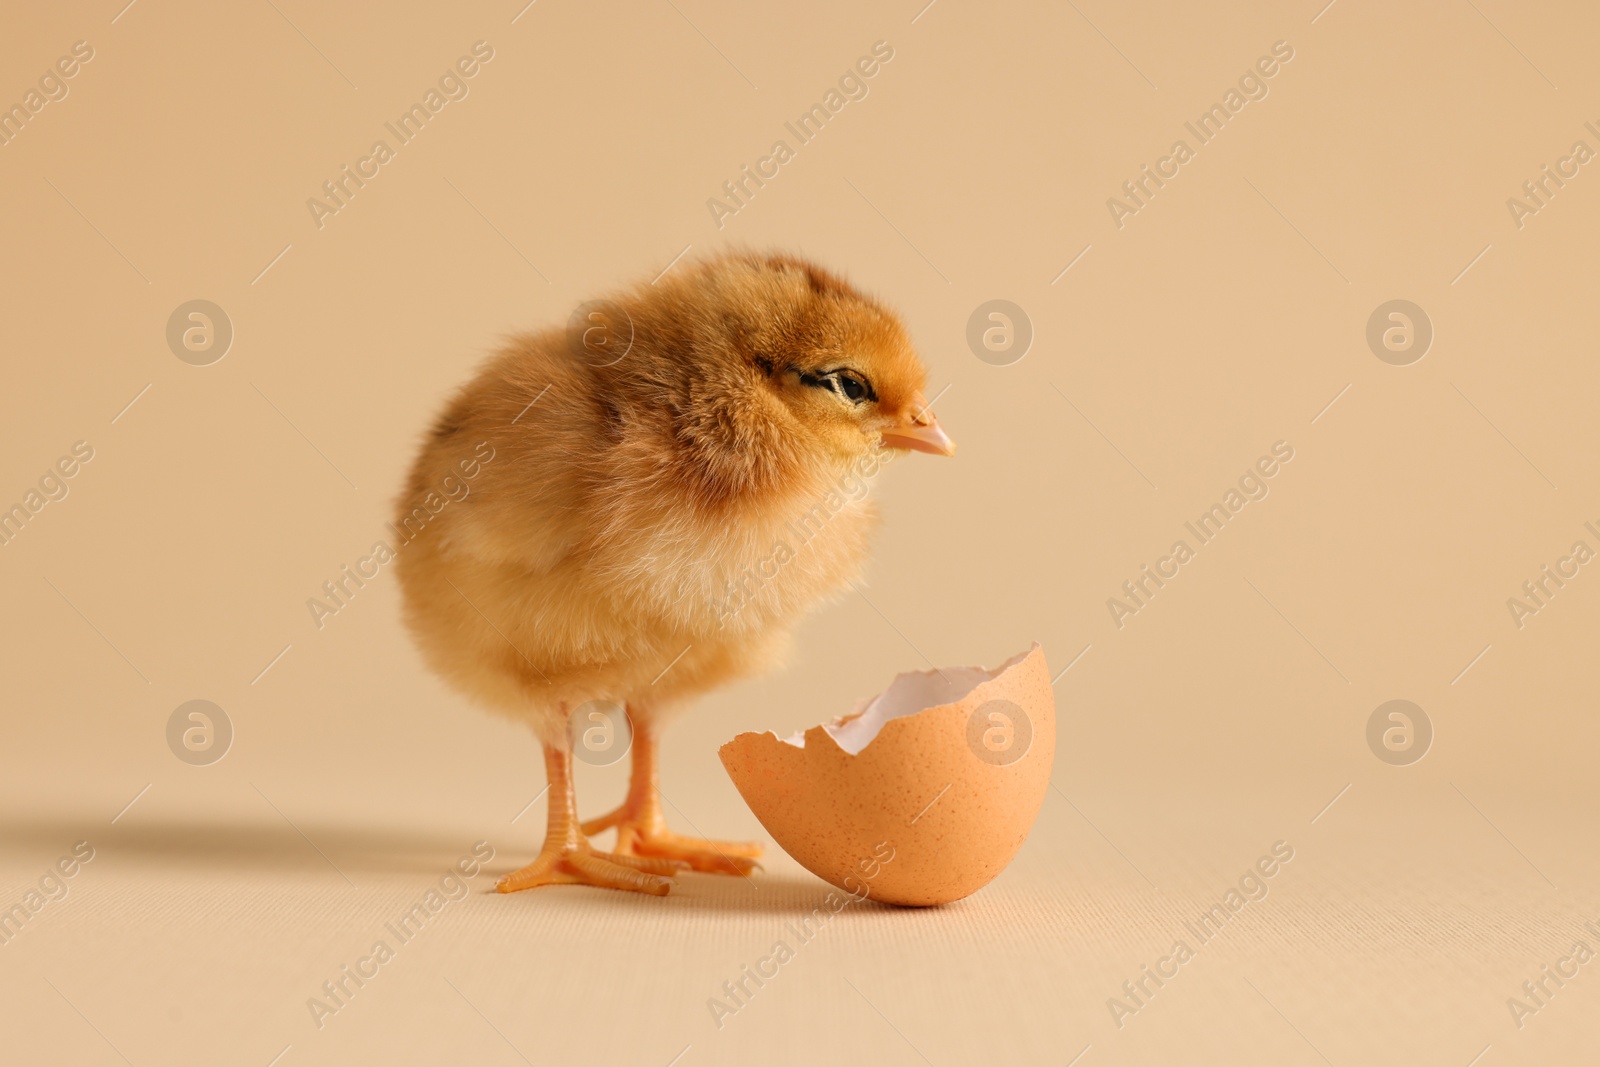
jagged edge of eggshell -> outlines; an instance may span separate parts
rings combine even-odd
[[[974,667],[949,669],[971,669],[992,675],[956,700],[926,707],[914,713],[895,717],[884,722],[875,736],[859,752],[851,753],[843,749],[822,723],[804,731],[805,746],[794,746],[771,730],[742,732],[719,747],[719,757],[731,776],[732,768],[728,766],[731,750],[776,744],[803,751],[824,738],[835,751],[852,760],[864,755],[890,728],[905,729],[896,725],[925,715],[971,701],[975,695],[996,684],[1013,671],[1022,668],[1036,655],[1044,661],[1043,647],[1035,640],[1028,649],[995,668]],[[859,706],[863,710],[906,676],[938,674],[938,670],[900,672],[888,686]]]

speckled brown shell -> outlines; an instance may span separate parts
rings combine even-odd
[[[806,732],[804,748],[784,742],[769,731],[743,733],[720,748],[721,760],[746,802],[780,847],[807,869],[846,892],[900,905],[924,906],[950,902],[971,894],[996,877],[1014,857],[1031,828],[1049,786],[1055,747],[1054,695],[1045,656],[1037,644],[1025,657],[955,702],[887,721],[877,736],[854,756],[843,750],[821,725]],[[998,698],[1020,706],[1032,725],[1032,739],[1024,755],[1003,766],[984,761],[968,744],[969,719],[977,708]]]

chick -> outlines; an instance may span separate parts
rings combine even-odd
[[[888,448],[952,455],[955,447],[927,407],[924,369],[896,315],[832,274],[792,257],[728,253],[585,308],[575,327],[514,337],[451,401],[421,448],[398,506],[399,526],[421,530],[397,557],[406,622],[431,667],[481,705],[529,724],[543,745],[548,787],[548,833],[537,859],[499,882],[502,893],[551,884],[584,884],[665,895],[679,869],[748,875],[761,851],[756,844],[699,840],[668,831],[658,789],[658,739],[662,726],[699,694],[772,665],[797,621],[819,602],[842,591],[862,567],[875,512],[868,496],[838,492]],[[617,811],[580,825],[574,789],[571,714],[596,699],[623,704],[633,731],[631,787]],[[614,826],[618,840],[610,853],[593,848],[587,837]],[[469,490],[441,497],[440,485]]]

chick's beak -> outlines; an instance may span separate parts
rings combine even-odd
[[[882,432],[883,447],[905,449],[952,457],[956,450],[955,444],[942,428],[933,414],[919,398],[898,424]]]

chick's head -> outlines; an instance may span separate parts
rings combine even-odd
[[[789,256],[731,253],[692,263],[639,290],[621,307],[635,343],[628,354],[595,371],[602,392],[634,417],[658,426],[682,462],[674,469],[706,499],[721,500],[804,484],[807,478],[841,470],[884,447],[951,455],[955,447],[933,416],[925,395],[926,371],[900,321],[891,311],[834,275],[806,261]]]
[[[798,445],[824,452],[845,462],[883,447],[910,449],[950,456],[955,446],[936,421],[925,396],[926,370],[902,324],[891,311],[826,270],[793,257],[746,255],[707,265],[713,289],[719,290],[722,326],[766,395],[762,398]]]
[[[890,313],[854,293],[840,296],[818,295],[819,312],[807,333],[773,360],[767,383],[806,434],[835,455],[848,458],[883,447],[911,449],[945,455],[953,454],[954,446],[933,415],[925,395],[926,372],[900,322]]]

